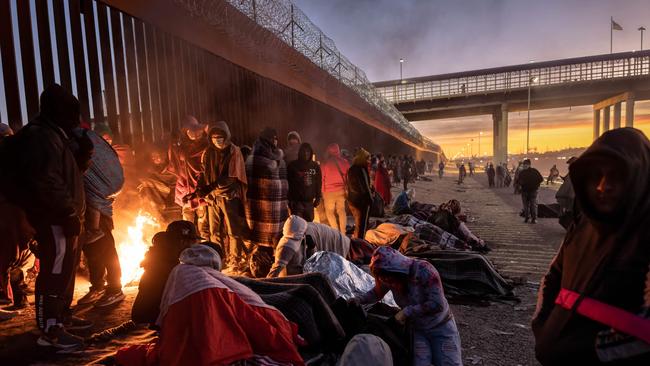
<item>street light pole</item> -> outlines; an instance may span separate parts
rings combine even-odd
[[[528,154],[530,150],[529,148],[530,128],[530,117],[531,95],[531,84],[537,81],[537,77],[531,77],[531,71],[529,70],[528,96],[527,107],[527,127],[526,148],[526,154]]]
[[[402,58],[401,57],[399,61],[400,63],[400,81],[404,80],[403,79],[403,72],[402,74],[404,59]]]
[[[640,50],[643,50],[643,34],[646,29],[646,28],[642,26],[637,29],[639,30],[641,35],[640,38]]]
[[[480,157],[481,153],[481,149],[480,147],[481,135],[483,134],[482,130],[480,133],[479,131],[478,142],[478,154]]]

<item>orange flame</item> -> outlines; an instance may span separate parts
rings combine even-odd
[[[121,241],[116,247],[121,267],[121,282],[123,286],[138,282],[143,273],[143,269],[139,266],[151,244],[144,239],[147,233],[151,233],[160,227],[156,219],[147,213],[144,213],[140,211],[135,219],[134,225],[127,228],[127,233],[126,238]]]

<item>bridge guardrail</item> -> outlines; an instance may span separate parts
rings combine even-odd
[[[646,51],[633,53],[627,53],[623,57],[612,59],[610,54],[607,59],[561,65],[555,65],[535,67],[535,64],[521,65],[522,69],[499,72],[491,72],[487,69],[485,74],[476,75],[477,72],[467,72],[474,75],[451,77],[425,81],[394,81],[395,85],[377,86],[377,91],[387,100],[393,103],[399,103],[455,97],[465,95],[482,94],[501,91],[505,92],[535,87],[551,86],[571,83],[645,76],[650,76],[650,54]],[[550,63],[540,63],[545,65]],[[382,82],[386,84],[391,82]]]

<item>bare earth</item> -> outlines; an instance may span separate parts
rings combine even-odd
[[[519,197],[512,195],[512,188],[496,189],[487,189],[487,178],[480,172],[474,177],[468,177],[463,185],[457,185],[452,175],[447,175],[441,180],[434,178],[432,182],[418,182],[414,184],[417,201],[438,204],[453,198],[457,198],[468,215],[469,227],[478,235],[487,241],[494,250],[488,256],[502,273],[525,284],[516,287],[515,292],[521,300],[520,304],[493,303],[486,307],[452,305],[462,339],[464,364],[469,365],[536,365],[533,348],[534,343],[529,324],[535,305],[535,298],[539,281],[560,244],[564,231],[555,219],[540,219],[537,225],[524,224],[518,214],[520,207]],[[29,308],[14,319],[0,323],[0,365],[76,365],[90,363],[113,353],[119,347],[129,343],[141,343],[151,339],[154,334],[146,329],[136,329],[107,343],[92,344],[82,351],[67,355],[57,355],[34,345],[38,335],[35,325],[33,308]],[[96,326],[80,335],[86,336],[121,324],[129,319],[131,306],[138,288],[128,286],[125,290],[128,298],[117,306],[100,311],[90,308],[76,310],[78,314],[94,321]],[[539,202],[554,203],[554,189],[543,187]],[[85,279],[79,277],[75,297],[83,296],[89,285]]]

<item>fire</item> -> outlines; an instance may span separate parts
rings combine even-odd
[[[143,271],[140,265],[147,251],[151,244],[145,240],[145,236],[151,233],[161,226],[157,222],[152,216],[147,213],[139,212],[135,219],[134,225],[127,228],[127,236],[116,246],[121,267],[121,279],[122,287],[138,281],[142,275]]]

